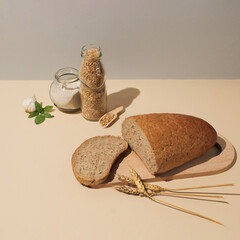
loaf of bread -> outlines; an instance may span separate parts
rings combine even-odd
[[[74,174],[78,181],[84,185],[89,186],[95,186],[105,181],[109,174],[111,168],[114,162],[120,154],[124,152],[128,147],[128,143],[120,137],[107,135],[105,136],[99,136],[91,138],[85,141],[77,148],[73,154],[72,159],[72,167]]]
[[[201,155],[211,148],[216,143],[217,135],[216,131],[210,124],[203,120],[196,117],[186,115],[178,114],[158,113],[160,114],[148,114],[129,117],[124,120],[122,124],[122,136],[128,143],[133,151],[135,151],[151,174],[157,174],[165,172],[181,165]]]

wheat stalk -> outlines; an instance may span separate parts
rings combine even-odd
[[[166,193],[168,192],[160,193],[152,192],[152,191],[147,189],[147,193],[151,196],[159,196],[163,195],[172,196],[177,196],[194,197],[208,197],[219,198],[223,198],[222,196],[214,195],[205,195],[197,194],[179,193]],[[136,188],[123,185],[119,186],[116,186],[115,189],[121,192],[134,195],[138,195],[142,196],[143,194]]]
[[[154,197],[150,197],[152,200],[165,205],[181,211],[197,216],[205,219],[216,223],[222,225],[224,225],[220,222],[205,216],[197,213],[190,210],[185,209],[175,205],[169,203],[155,198]]]
[[[174,196],[175,195],[178,195],[183,194],[187,196],[191,196],[206,197],[210,197],[223,198],[222,196],[216,195],[200,195],[196,194],[180,193],[175,193],[177,191],[186,190],[190,190],[204,188],[218,187],[229,186],[234,186],[234,184],[225,184],[213,185],[201,186],[184,188],[172,189],[167,188],[163,188],[157,185],[144,183],[146,189],[149,194],[153,195],[157,195],[157,193],[166,192],[174,192]],[[135,184],[134,180],[126,176],[121,175],[117,174],[117,178],[122,182],[123,182],[127,183],[131,185],[135,185]],[[163,193],[166,195],[170,195],[170,193]]]
[[[119,191],[121,191],[130,194],[138,195],[142,195],[154,201],[159,203],[184,212],[200,217],[210,221],[214,222],[218,224],[223,225],[223,224],[215,220],[205,216],[197,213],[180,207],[161,200],[155,198],[149,193],[148,193],[145,185],[140,177],[135,170],[130,167],[129,166],[129,171],[132,177],[134,182],[137,187],[137,189],[131,188],[133,187],[120,186],[117,188],[115,188]]]
[[[151,194],[155,196],[162,195],[178,196],[183,196],[198,197],[203,197],[222,198],[222,199],[225,197],[218,195],[213,195],[193,194],[185,193],[169,192],[165,192],[161,193],[161,192],[159,193],[153,193]]]
[[[230,186],[234,186],[234,184],[220,184],[216,185],[208,185],[204,186],[190,187],[184,188],[170,189],[168,190],[174,191],[189,190],[199,189],[203,188],[207,188],[220,187]]]

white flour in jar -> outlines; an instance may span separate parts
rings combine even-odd
[[[59,108],[67,110],[73,110],[80,109],[81,105],[81,101],[79,89],[80,83],[80,81],[77,81],[67,85],[70,85],[68,86],[67,86],[64,84],[55,85],[51,90],[50,92],[51,98],[55,105]]]

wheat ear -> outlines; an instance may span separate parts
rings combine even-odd
[[[144,183],[146,189],[149,190],[154,191],[152,192],[157,192],[166,191],[165,189],[157,185],[150,184]],[[133,179],[126,176],[117,174],[117,177],[119,181],[127,183],[131,185],[135,185],[135,181]]]
[[[145,186],[143,182],[140,177],[135,170],[130,167],[129,166],[129,171],[131,175],[133,178],[134,182],[138,189],[140,193],[145,194],[143,195],[148,196],[148,194]]]
[[[138,189],[132,187],[126,186],[116,186],[115,189],[121,192],[134,195],[138,195],[140,194],[138,190]]]
[[[122,182],[127,183],[131,185],[135,185],[135,184],[134,180],[126,176],[122,175],[116,174],[118,180]]]

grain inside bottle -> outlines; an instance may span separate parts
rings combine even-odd
[[[83,117],[89,120],[93,120],[97,121],[102,116],[106,113],[107,103],[106,99],[107,97],[105,83],[105,72],[101,62],[101,52],[100,48],[96,45],[87,45],[83,47],[82,52],[83,62],[80,71],[79,77],[81,81],[81,89],[80,89],[82,101],[82,113]]]

